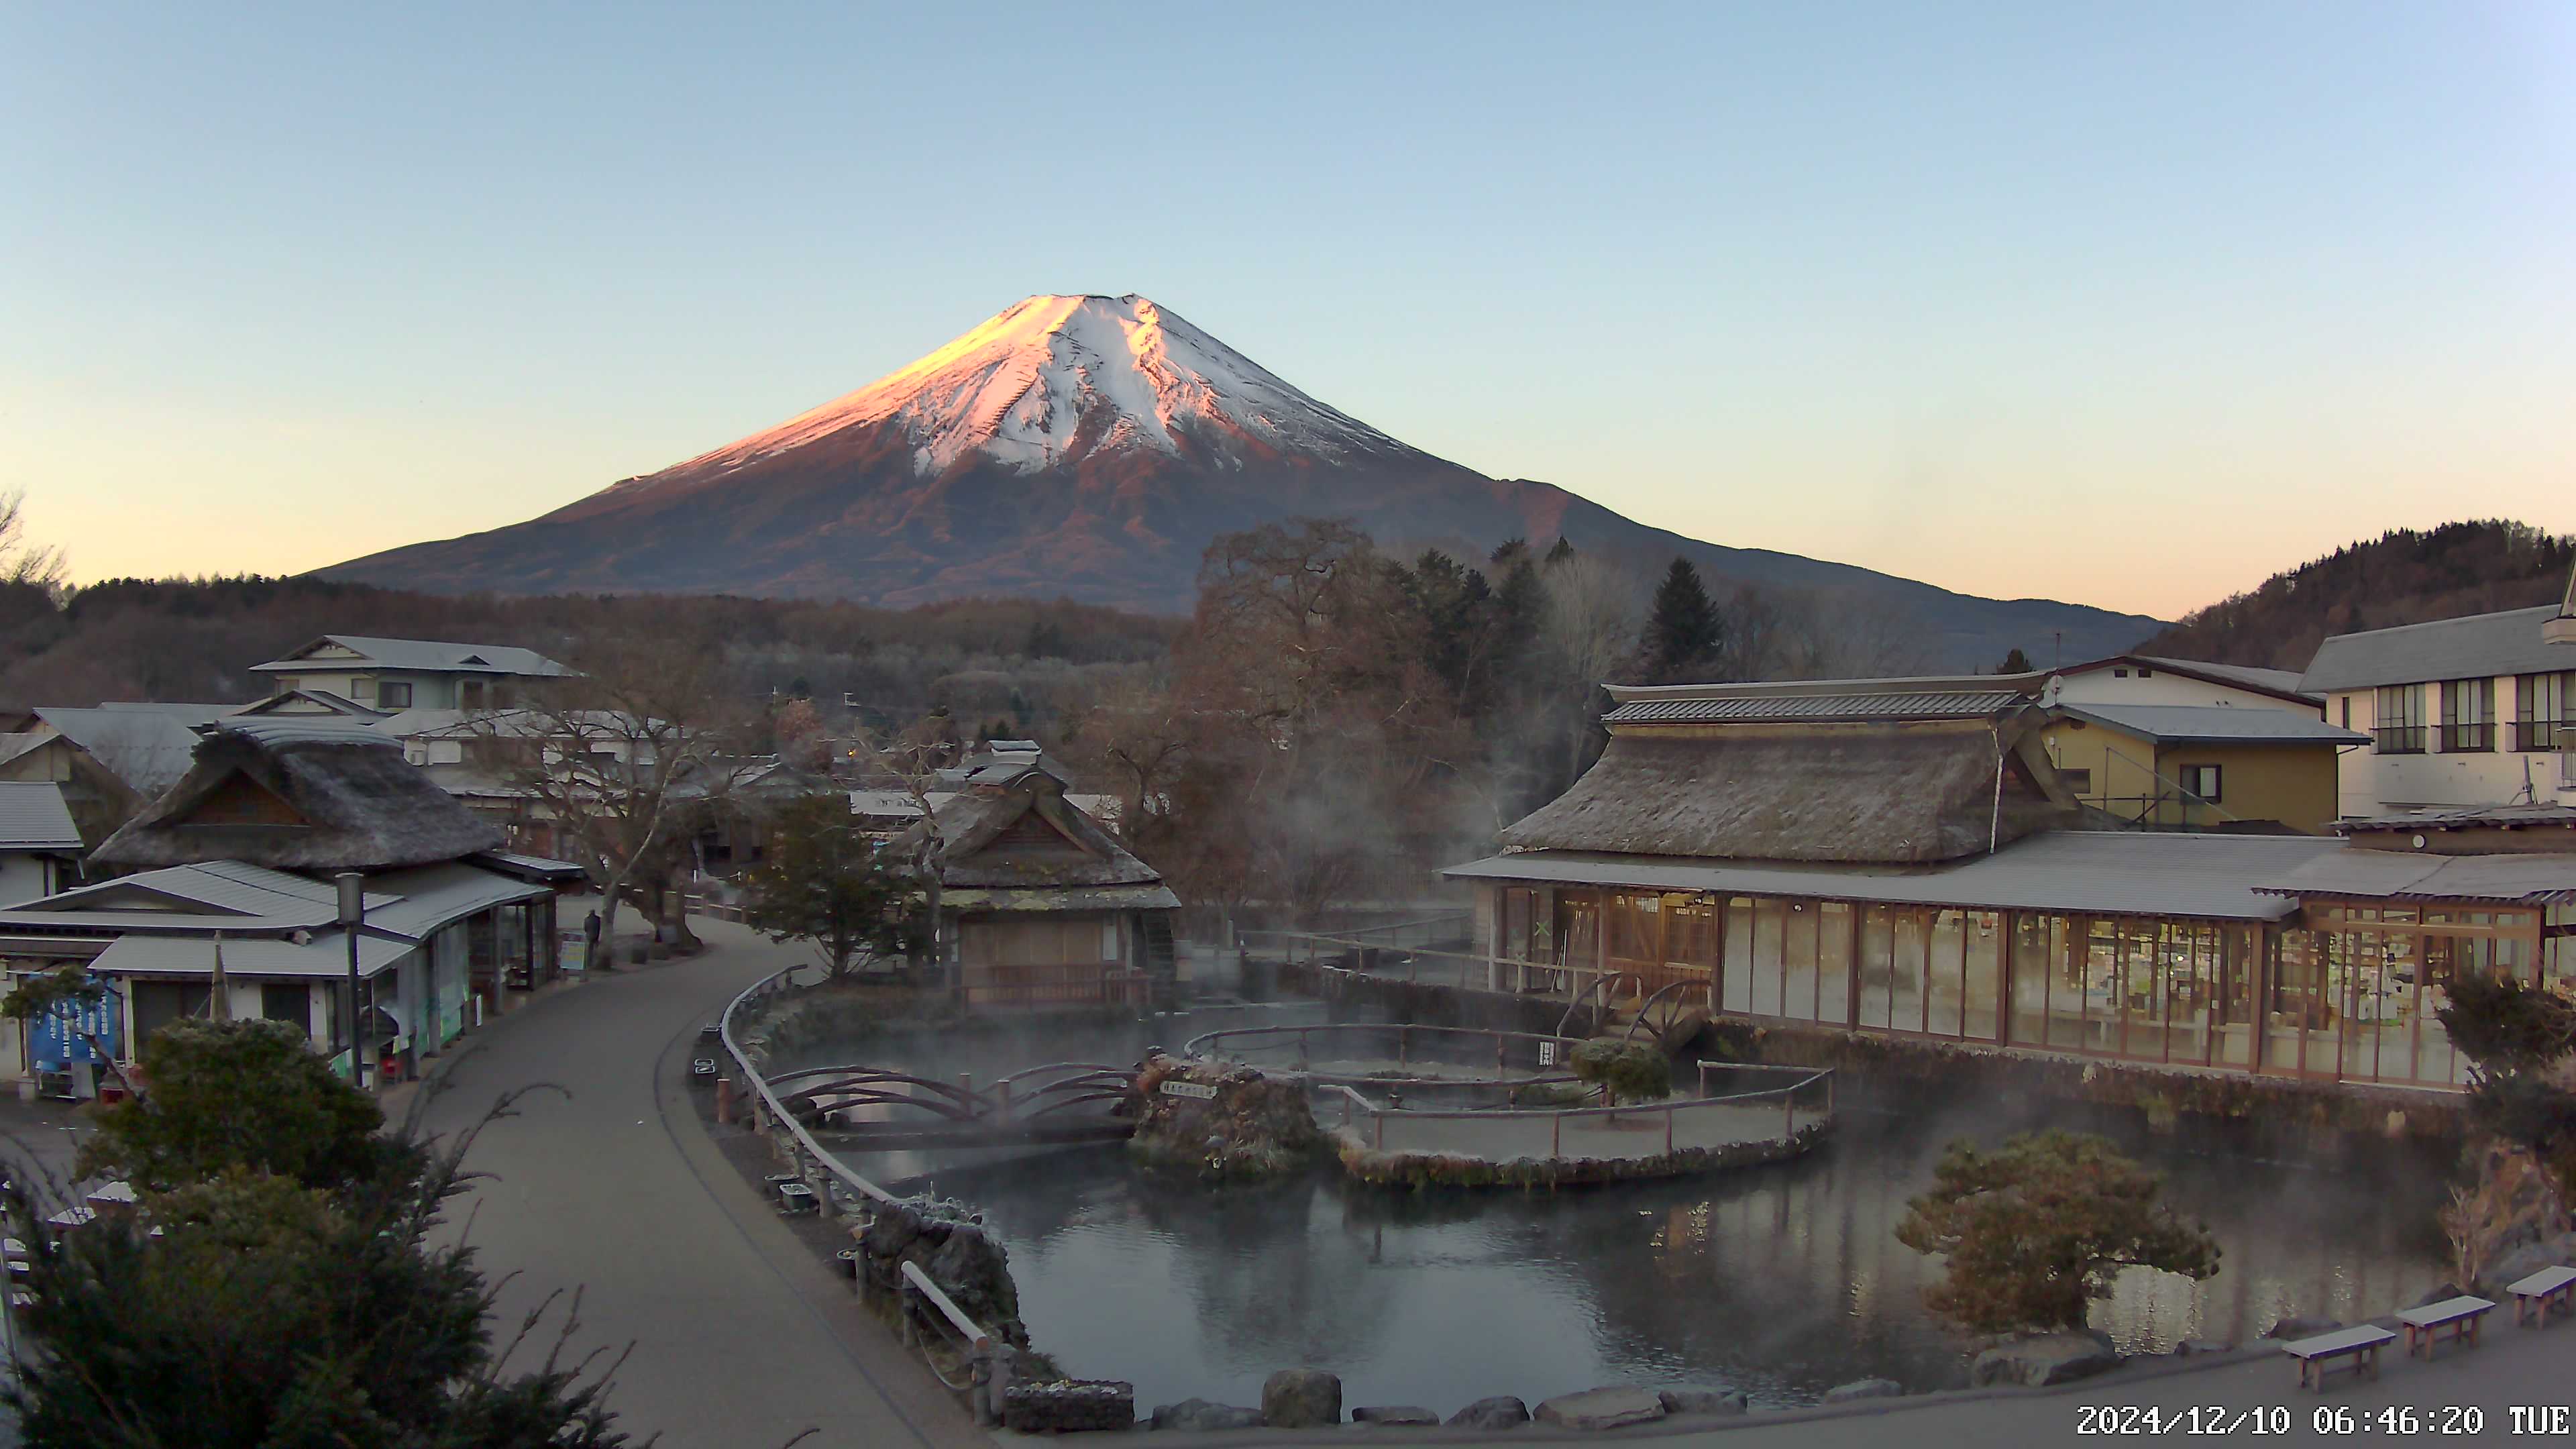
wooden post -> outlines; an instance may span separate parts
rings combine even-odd
[[[1550,1155],[1552,1159],[1562,1157],[1561,1140],[1563,1114],[1561,1110],[1551,1114],[1551,1140]]]
[[[1832,1071],[1828,1070],[1825,1076],[1826,1099],[1825,1104],[1825,1113],[1829,1118],[1833,1115],[1835,1108],[1835,1087],[1836,1077]]]
[[[1666,1126],[1664,1148],[1665,1153],[1668,1157],[1674,1152],[1674,1121],[1676,1109],[1669,1103],[1666,1108]]]
[[[1385,1114],[1383,1110],[1373,1112],[1373,1145],[1375,1149],[1383,1151],[1383,1133],[1385,1118]]]
[[[1008,1081],[997,1082],[995,1090],[996,1118],[998,1123],[1008,1125],[1012,1119],[1012,1105],[1011,1086]]]
[[[1784,1138],[1793,1138],[1795,1133],[1795,1105],[1794,1101],[1795,1087],[1784,1092]]]

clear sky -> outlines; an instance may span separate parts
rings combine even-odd
[[[1646,521],[1719,542],[1841,559],[1982,594],[2051,596],[2170,616],[2382,527],[2497,513],[2576,530],[2576,4],[2474,4],[1433,6],[1247,6],[7,5],[0,18],[0,486],[26,489],[33,533],[69,548],[76,576],[302,570],[396,544],[506,524],[705,450],[871,381],[1031,292],[1144,292],[1323,399],[1415,445],[1492,474],[1552,480]]]

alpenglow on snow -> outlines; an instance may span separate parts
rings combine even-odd
[[[778,425],[679,465],[688,471],[730,469],[823,440],[844,430],[892,421],[912,443],[915,473],[939,474],[974,450],[1026,472],[1128,446],[1180,456],[1186,431],[1204,462],[1243,463],[1248,452],[1414,457],[1416,451],[1309,396],[1152,300],[1132,294],[1121,297],[1045,295],[1028,298],[893,374]]]

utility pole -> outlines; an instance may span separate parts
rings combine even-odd
[[[361,988],[359,938],[364,915],[363,888],[364,877],[360,872],[346,871],[335,876],[338,893],[338,921],[343,930],[347,945],[348,985],[348,1026],[353,1086],[367,1091],[370,1085],[364,1075],[365,1026],[360,1004]]]

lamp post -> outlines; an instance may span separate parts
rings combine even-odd
[[[359,950],[359,933],[363,920],[363,874],[348,870],[335,876],[338,893],[337,918],[346,938],[348,967],[349,1037],[353,1086],[365,1091],[370,1085],[364,1074],[365,1026],[360,1004],[361,984]]]

